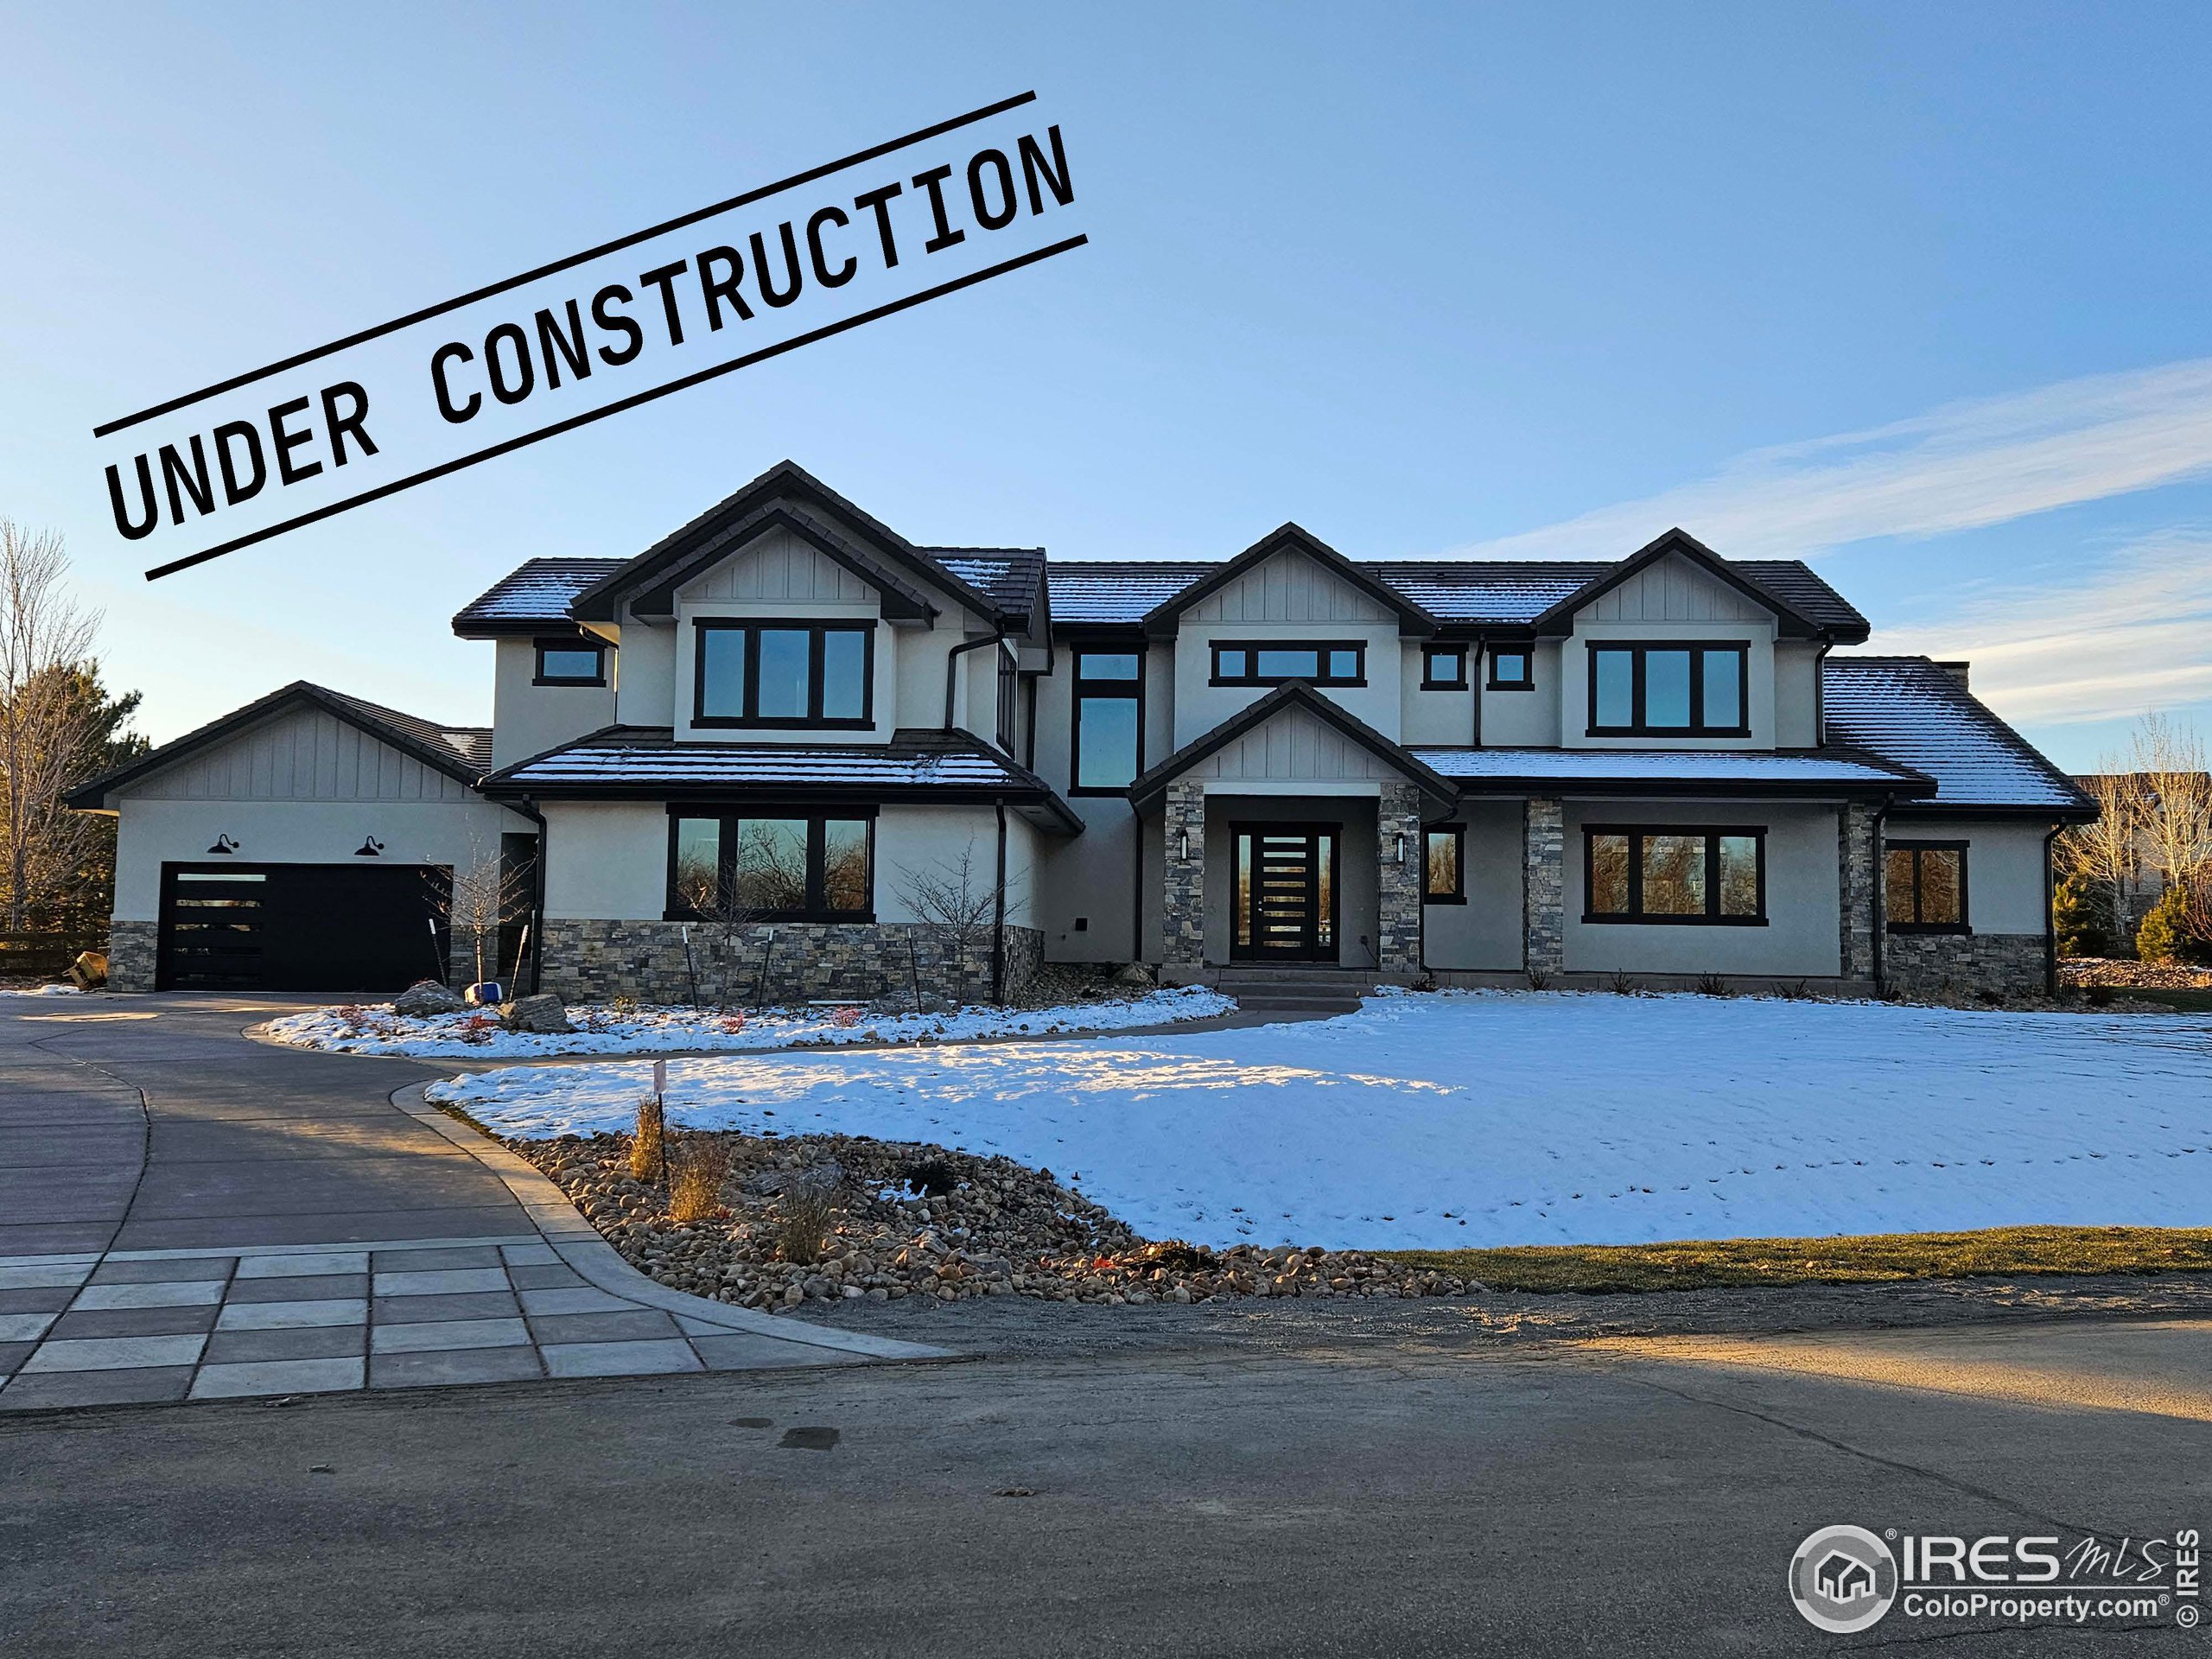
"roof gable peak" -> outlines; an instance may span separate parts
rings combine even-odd
[[[1147,632],[1155,638],[1173,637],[1185,612],[1268,560],[1288,551],[1303,555],[1340,580],[1375,601],[1398,619],[1401,633],[1424,635],[1435,632],[1438,620],[1427,610],[1294,521],[1287,521],[1248,548],[1153,608],[1141,620]]]
[[[1550,607],[1535,620],[1534,627],[1538,635],[1563,636],[1572,632],[1576,615],[1592,602],[1651,567],[1669,558],[1681,558],[1772,613],[1783,634],[1816,637],[1827,632],[1820,624],[1681,528],[1675,525]]]

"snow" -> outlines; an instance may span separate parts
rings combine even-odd
[[[1893,785],[1904,780],[1897,771],[1849,756],[1707,751],[1624,751],[1436,748],[1415,747],[1410,753],[1446,778],[1529,778],[1611,780],[1650,778],[1756,784],[1762,781]]]
[[[1244,1241],[1383,1249],[1939,1230],[2018,1224],[2202,1225],[2212,1197],[2212,1025],[2184,1018],[2047,1014],[1690,996],[1459,992],[1378,996],[1338,1020],[1154,1037],[681,1062],[670,1066],[670,1120],[689,1127],[851,1134],[940,1143],[1051,1168],[1143,1233],[1221,1245]],[[497,1133],[532,1138],[627,1128],[650,1075],[644,1066],[602,1064],[496,1071],[433,1085],[432,1097],[461,1105]]]
[[[963,749],[836,746],[752,745],[584,741],[512,767],[505,774],[515,785],[590,783],[770,784],[809,786],[828,784],[895,786],[1020,787],[1022,784],[1003,762],[988,753]]]
[[[1135,999],[1025,1010],[977,1007],[953,1014],[868,1016],[843,1025],[835,1007],[795,1014],[727,1015],[687,1008],[650,1008],[623,1015],[604,1007],[575,1006],[568,1011],[578,1031],[567,1034],[509,1033],[474,1011],[423,1019],[402,1019],[387,1005],[322,1007],[272,1020],[263,1028],[268,1038],[292,1046],[374,1056],[486,1058],[662,1052],[690,1050],[761,1050],[871,1042],[909,1043],[1123,1029],[1205,1019],[1234,1010],[1234,1001],[1210,990],[1194,987],[1157,990]]]
[[[78,987],[68,983],[53,982],[29,988],[0,988],[0,995],[18,996],[44,996],[80,994]]]

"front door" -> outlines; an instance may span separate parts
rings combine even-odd
[[[1285,825],[1235,826],[1235,920],[1231,955],[1235,959],[1287,962],[1335,961],[1338,957],[1335,907],[1337,832],[1335,826]]]

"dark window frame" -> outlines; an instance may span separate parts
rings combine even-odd
[[[604,688],[607,683],[606,669],[608,647],[605,641],[591,638],[562,638],[541,637],[533,639],[534,658],[533,687]],[[589,651],[594,656],[596,667],[591,677],[551,676],[546,672],[545,659],[548,651],[582,652]]]
[[[1420,689],[1426,690],[1466,690],[1469,684],[1469,647],[1465,644],[1426,644],[1421,646],[1422,677]],[[1452,677],[1442,680],[1433,676],[1432,656],[1447,656],[1456,660],[1457,667]]]
[[[1465,824],[1453,824],[1424,827],[1421,841],[1423,904],[1466,904]],[[1433,892],[1429,889],[1429,839],[1438,836],[1449,836],[1455,844],[1453,867],[1456,886],[1450,893]]]
[[[806,729],[869,729],[874,726],[874,702],[875,663],[874,620],[863,619],[706,618],[695,621],[692,726],[696,728]],[[760,634],[766,630],[809,632],[808,715],[801,716],[761,716],[754,712],[759,707]],[[825,634],[835,631],[862,633],[862,715],[857,718],[822,716],[824,698]],[[703,710],[708,634],[733,632],[746,634],[746,658],[741,694],[744,715],[708,715]]]
[[[1210,686],[1274,688],[1294,680],[1317,686],[1357,688],[1368,685],[1366,641],[1356,639],[1217,639],[1210,643]],[[1316,674],[1263,675],[1257,672],[1255,662],[1251,671],[1241,676],[1225,677],[1222,671],[1222,653],[1227,650],[1255,653],[1261,651],[1311,651],[1316,653]],[[1329,653],[1347,651],[1355,653],[1355,671],[1350,677],[1318,672],[1325,663]]]
[[[1087,700],[1124,700],[1135,702],[1135,756],[1131,782],[1144,772],[1147,655],[1141,645],[1103,645],[1074,647],[1071,671],[1071,697],[1070,735],[1070,796],[1127,796],[1129,785],[1082,785],[1082,703]],[[1082,671],[1084,657],[1135,657],[1137,671],[1133,678],[1086,679]]]
[[[1883,845],[1884,915],[1889,933],[1967,936],[1972,934],[1969,880],[1970,842],[1961,840],[1885,839]],[[1921,921],[1923,880],[1921,874],[1921,855],[1929,852],[1955,852],[1958,856],[1958,906],[1960,919],[1955,923]],[[1914,919],[1906,923],[1887,919],[1889,893],[1894,889],[1888,874],[1888,855],[1899,851],[1913,854],[1912,906]]]
[[[1584,824],[1584,899],[1581,919],[1585,925],[1769,926],[1766,826],[1646,823],[1636,824]],[[1642,841],[1648,836],[1705,836],[1707,912],[1700,915],[1642,913],[1641,909],[1643,875]],[[1749,838],[1755,842],[1756,915],[1749,916],[1720,915],[1719,842],[1724,837]],[[1601,836],[1624,836],[1629,838],[1627,912],[1598,912],[1592,908],[1594,891],[1594,840]]]
[[[1590,640],[1585,652],[1587,661],[1586,736],[1684,737],[1749,737],[1749,645],[1745,641],[1686,639],[1636,640]],[[1650,725],[1646,716],[1646,656],[1653,651],[1683,652],[1689,655],[1689,705],[1691,723],[1682,727]],[[1705,652],[1730,652],[1737,657],[1738,723],[1729,728],[1702,724]],[[1606,726],[1599,724],[1598,702],[1599,658],[1604,652],[1631,652],[1630,725]]]
[[[714,918],[683,902],[677,888],[679,823],[685,819],[719,820],[717,891],[727,891],[734,876],[741,822],[764,819],[804,820],[807,823],[807,904],[799,909],[756,910],[749,919],[753,922],[873,923],[876,919],[877,807],[863,804],[825,806],[810,804],[766,802],[739,806],[686,803],[669,803],[664,920],[710,922]],[[826,823],[832,820],[866,823],[868,895],[862,910],[833,911],[826,906]]]
[[[1015,653],[1001,645],[998,654],[998,670],[995,685],[995,732],[997,746],[1009,756],[1014,755],[1018,734],[1020,669]]]
[[[1507,646],[1501,652],[1494,647],[1487,652],[1488,670],[1484,689],[1493,690],[1529,690],[1535,688],[1533,647]],[[1498,671],[1498,659],[1501,654],[1519,657],[1522,664],[1522,677],[1512,679],[1502,677]]]

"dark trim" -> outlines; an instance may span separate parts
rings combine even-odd
[[[1469,644],[1464,641],[1440,642],[1432,639],[1421,645],[1422,677],[1419,688],[1424,690],[1465,690],[1469,688]],[[1450,657],[1457,662],[1457,668],[1452,678],[1442,679],[1433,677],[1432,655]]]
[[[732,828],[749,819],[803,820],[807,823],[806,869],[807,905],[801,909],[758,910],[747,920],[764,924],[791,922],[873,924],[875,920],[876,813],[873,806],[832,806],[818,802],[764,802],[732,805],[720,812],[693,809],[671,803],[668,810],[668,838],[664,883],[664,921],[713,922],[713,917],[681,903],[676,888],[678,824],[686,818],[718,821],[717,891],[728,891],[734,879],[740,836]],[[826,908],[826,821],[864,822],[867,827],[867,903],[861,911],[831,911]]]
[[[629,603],[633,615],[674,616],[677,590],[719,564],[741,556],[751,544],[772,530],[785,529],[876,592],[884,618],[932,620],[938,612],[927,598],[852,540],[791,505],[778,500],[759,509],[705,540],[697,549],[661,573],[658,579],[631,594]]]
[[[1842,632],[1824,627],[1676,526],[1538,614],[1531,626],[1537,635],[1564,636],[1572,632],[1576,614],[1591,603],[1656,563],[1669,556],[1681,556],[1770,612],[1781,625],[1777,632],[1794,637],[1835,638]]]
[[[605,669],[607,645],[605,641],[581,633],[569,638],[539,637],[534,639],[535,670],[531,684],[536,687],[604,688],[607,683]],[[591,677],[548,676],[545,668],[545,658],[548,651],[580,653],[589,651],[597,666]]]
[[[1342,862],[1345,826],[1342,822],[1230,822],[1230,903],[1229,957],[1233,962],[1282,962],[1342,963],[1344,944],[1341,926]],[[1325,836],[1329,838],[1328,901],[1325,916],[1318,902],[1319,883],[1316,880],[1316,904],[1308,915],[1315,940],[1314,955],[1299,955],[1261,951],[1255,944],[1238,945],[1236,896],[1238,839],[1246,836],[1304,836],[1310,839]],[[1257,891],[1246,893],[1247,930],[1257,938]],[[1319,941],[1325,923],[1329,942],[1325,950]]]
[[[1422,900],[1424,904],[1464,904],[1467,902],[1465,853],[1465,825],[1459,823],[1424,826],[1422,832],[1421,858],[1422,872]],[[1456,884],[1454,889],[1447,893],[1431,892],[1428,886],[1429,868],[1427,855],[1429,837],[1450,836],[1455,845],[1453,866]]]
[[[1518,679],[1502,678],[1497,672],[1497,658],[1501,654],[1494,645],[1488,654],[1488,676],[1484,689],[1490,690],[1527,690],[1534,689],[1534,644],[1533,639],[1526,644],[1509,644],[1502,654],[1520,656],[1524,664],[1524,674]]]
[[[1589,640],[1585,646],[1588,684],[1586,735],[1643,737],[1749,737],[1749,645],[1743,641],[1690,639],[1621,640]],[[1655,651],[1685,652],[1689,656],[1689,702],[1692,723],[1683,727],[1654,727],[1647,721],[1647,655]],[[1732,652],[1737,658],[1739,722],[1731,728],[1702,725],[1706,652]],[[1602,726],[1598,723],[1598,662],[1601,652],[1631,652],[1631,724],[1625,726]]]
[[[1356,639],[1328,640],[1299,639],[1216,639],[1210,644],[1210,686],[1273,688],[1299,678],[1314,685],[1345,688],[1367,686],[1366,642]],[[1316,653],[1314,674],[1261,675],[1254,664],[1248,673],[1232,677],[1223,675],[1222,660],[1224,652],[1243,652],[1251,655],[1265,650],[1310,652]],[[1354,676],[1347,677],[1331,675],[1322,671],[1331,652],[1353,652],[1356,660]]]
[[[2059,990],[2058,957],[2055,911],[2055,893],[2056,882],[2054,853],[2055,842],[2062,829],[2055,825],[2044,839],[2042,877],[2044,920],[2045,995],[2055,999]]]
[[[701,618],[694,621],[694,693],[690,724],[697,729],[872,729],[875,723],[873,715],[876,622],[864,619]],[[760,634],[765,631],[809,632],[808,715],[802,716],[763,716],[752,713],[759,705]],[[745,716],[707,715],[703,711],[705,643],[709,632],[743,632],[747,639],[742,696]],[[825,633],[832,632],[861,632],[864,638],[861,717],[823,717],[824,698]]]
[[[1883,918],[1887,931],[1895,934],[1972,936],[1969,880],[1970,842],[1960,840],[1885,839],[1881,845],[1882,869]],[[1920,855],[1935,851],[1955,851],[1959,861],[1959,919],[1956,923],[1923,922],[1920,918],[1923,885]],[[1888,874],[1888,859],[1892,851],[1913,854],[1911,894],[1914,919],[1904,923],[1888,919],[1888,899],[1894,890]]]
[[[1146,686],[1148,663],[1146,645],[1141,639],[1124,646],[1075,648],[1071,653],[1070,749],[1070,797],[1126,796],[1137,778],[1143,776],[1147,709]],[[1082,703],[1087,699],[1133,701],[1135,705],[1135,772],[1129,784],[1119,785],[1084,785],[1081,784]],[[1083,673],[1082,661],[1085,655],[1136,657],[1137,672],[1133,679],[1104,679],[1087,682]],[[1086,690],[1086,686],[1096,686],[1096,690]]]
[[[1584,825],[1584,903],[1581,921],[1586,925],[1748,926],[1769,925],[1765,826],[1680,824],[1587,824]],[[1641,908],[1643,879],[1641,846],[1643,838],[1660,836],[1706,837],[1706,912],[1700,915],[1645,914]],[[1720,914],[1719,840],[1724,837],[1754,839],[1758,912],[1749,917]],[[1597,912],[1592,908],[1594,888],[1594,839],[1600,836],[1622,836],[1629,839],[1627,870],[1629,910],[1624,912]]]
[[[1154,607],[1141,620],[1146,633],[1154,638],[1172,638],[1177,633],[1182,613],[1264,561],[1286,550],[1300,552],[1387,608],[1399,619],[1400,632],[1425,636],[1435,632],[1439,622],[1432,613],[1294,523],[1286,523],[1242,552]]]

